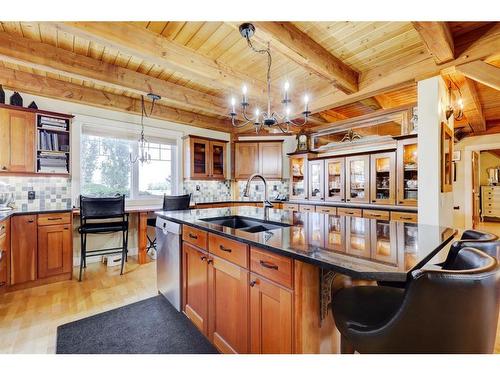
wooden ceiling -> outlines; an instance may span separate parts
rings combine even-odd
[[[238,22],[0,22],[0,84],[20,91],[133,113],[140,113],[140,96],[151,91],[163,96],[153,116],[161,119],[229,132],[233,132],[228,116],[230,96],[239,96],[242,84],[248,85],[251,104],[264,108],[266,57],[252,52],[238,32]],[[256,22],[257,31],[253,39],[258,48],[270,43],[273,60],[272,71],[273,105],[280,106],[281,88],[286,79],[291,83],[295,113],[299,114],[302,106],[300,98],[305,91],[311,96],[311,129],[341,120],[416,102],[416,81],[438,74],[457,82],[468,105],[467,118],[457,125],[470,132],[481,133],[500,127],[500,96],[491,76],[495,74],[500,58],[500,23],[493,22]],[[480,66],[465,66],[470,62],[486,63],[488,67]]]

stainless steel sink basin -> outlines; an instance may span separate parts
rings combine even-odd
[[[269,221],[261,220],[253,218],[249,218],[241,216],[222,216],[224,217],[219,217],[200,219],[201,220],[210,223],[241,230],[252,233],[255,233],[292,226],[284,223]]]

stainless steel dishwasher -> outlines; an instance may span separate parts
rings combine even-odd
[[[157,264],[157,287],[159,292],[179,311],[181,310],[181,255],[181,224],[179,224],[157,217],[156,222],[157,256],[156,262]]]

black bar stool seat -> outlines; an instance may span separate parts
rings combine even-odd
[[[335,323],[341,334],[343,351],[377,354],[404,353],[493,353],[499,311],[500,271],[497,260],[485,253],[473,248],[462,248],[451,263],[439,269],[418,270],[414,271],[406,289],[388,287],[362,286],[341,289],[332,296],[332,309]]]
[[[79,228],[79,233],[109,233],[127,230],[128,228],[128,222],[104,222],[102,223],[88,223],[83,227]]]

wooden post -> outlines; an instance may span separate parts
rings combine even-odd
[[[138,223],[138,264],[142,264],[146,263],[146,257],[147,235],[147,224],[148,212],[139,212]]]

